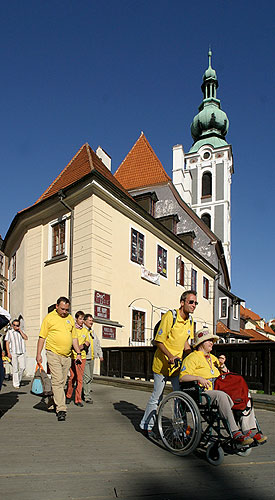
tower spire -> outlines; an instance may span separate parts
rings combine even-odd
[[[229,125],[229,121],[225,112],[221,110],[220,101],[217,97],[217,89],[219,85],[216,72],[212,67],[212,52],[211,47],[209,47],[208,54],[208,67],[203,75],[203,82],[201,86],[203,94],[203,100],[199,107],[199,113],[195,116],[191,125],[191,133],[194,140],[194,143],[190,151],[191,152],[197,151],[202,144],[210,144],[215,147],[218,147],[227,144],[225,137],[227,133]]]

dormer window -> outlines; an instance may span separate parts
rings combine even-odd
[[[154,217],[155,215],[155,211],[156,203],[158,200],[158,198],[155,192],[147,192],[149,193],[144,193],[137,195],[134,196],[135,201],[151,215]]]

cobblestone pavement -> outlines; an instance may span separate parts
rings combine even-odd
[[[9,381],[0,394],[1,462],[0,479],[2,497],[6,500],[79,500],[109,500],[118,498],[124,500],[180,500],[184,499],[261,500],[274,499],[275,459],[275,413],[262,409],[257,409],[257,416],[263,429],[269,435],[268,443],[253,449],[249,457],[227,456],[219,467],[210,466],[202,456],[194,454],[187,457],[176,457],[156,443],[149,440],[138,431],[138,426],[149,395],[145,392],[94,383],[94,404],[78,408],[72,402],[68,408],[67,422],[57,422],[56,415],[47,413],[39,398],[30,394],[29,383],[15,391]]]

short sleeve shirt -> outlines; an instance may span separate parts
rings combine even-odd
[[[87,341],[90,342],[88,330],[84,327],[80,329],[76,328],[79,345],[83,344]],[[77,358],[77,354],[75,350],[73,348],[72,351],[72,358],[75,359]],[[86,359],[86,353],[84,349],[83,351],[82,349],[81,354],[82,359]]]
[[[182,358],[185,342],[189,339],[194,337],[193,326],[193,322],[191,318],[184,320],[181,316],[178,309],[177,311],[177,316],[174,326],[173,323],[173,315],[172,311],[169,311],[163,315],[155,340],[164,344],[165,346],[172,355]],[[153,372],[161,374],[165,376],[169,376],[169,364],[167,358],[158,347],[153,360]]]
[[[71,355],[72,349],[72,339],[76,338],[78,337],[73,318],[70,314],[64,318],[59,315],[55,309],[47,315],[44,319],[42,323],[40,331],[39,336],[46,339],[46,350],[49,350],[56,354],[68,357]]]
[[[217,378],[221,374],[218,368],[220,365],[219,360],[214,355],[210,354],[210,358],[207,359],[202,351],[194,351],[185,358],[181,367],[180,377],[184,377],[186,375],[193,375],[202,377],[206,379],[210,380],[211,384],[209,390],[213,389],[213,379]],[[212,369],[213,373],[210,373]]]

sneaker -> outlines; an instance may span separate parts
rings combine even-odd
[[[147,437],[150,439],[156,440],[157,439],[157,435],[155,431],[152,429],[148,429],[147,432]]]
[[[58,421],[65,421],[66,419],[66,412],[64,411],[60,411],[57,413],[57,417]]]
[[[260,444],[264,444],[267,440],[267,436],[264,436],[262,433],[258,432],[253,436],[252,435],[253,440],[257,443]]]
[[[250,432],[244,435],[241,431],[235,431],[237,432],[233,432],[233,441],[237,443],[235,444],[239,444],[243,446],[249,445],[253,443],[253,438],[250,437]]]
[[[93,400],[85,400],[85,403],[88,404],[93,404]]]
[[[70,404],[71,402],[71,398],[66,397],[66,404]]]
[[[84,406],[82,402],[78,402],[74,404],[79,407],[83,407]]]

